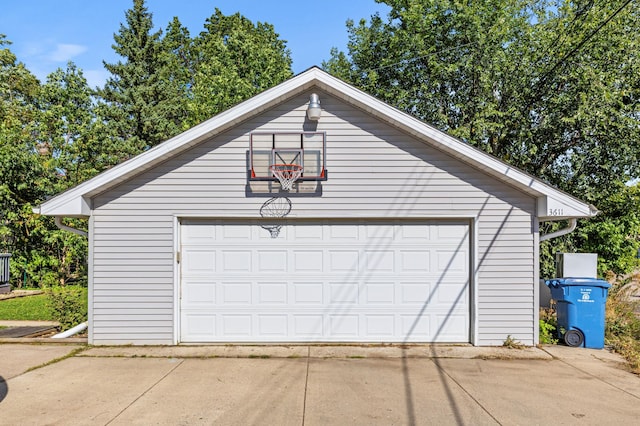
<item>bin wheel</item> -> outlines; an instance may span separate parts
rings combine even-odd
[[[568,346],[573,347],[577,347],[582,346],[584,341],[584,337],[583,333],[578,330],[571,329],[565,332],[564,337],[564,341]]]

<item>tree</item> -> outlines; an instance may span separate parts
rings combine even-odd
[[[161,43],[161,61],[167,65],[160,70],[160,79],[164,86],[164,92],[167,98],[172,100],[168,105],[169,112],[168,117],[175,125],[177,129],[185,130],[189,127],[187,123],[188,111],[188,105],[193,85],[194,66],[193,49],[193,41],[187,28],[182,25],[176,16],[168,25],[164,38]]]
[[[46,194],[46,182],[40,177],[45,173],[42,164],[38,161],[36,146],[33,140],[36,133],[38,117],[37,100],[40,86],[38,80],[25,68],[24,64],[17,62],[16,57],[6,46],[11,44],[0,34],[0,251],[12,253],[11,271],[13,277],[23,277],[28,265],[32,264],[39,245],[38,237],[34,237],[34,228],[32,206]]]
[[[194,41],[193,85],[188,106],[189,110],[188,124],[193,125],[199,123],[224,110],[286,80],[292,75],[290,53],[286,47],[286,42],[280,39],[272,25],[258,22],[255,26],[251,21],[237,13],[226,17],[217,7],[214,14],[206,20],[205,29]]]
[[[461,2],[446,0],[385,0],[391,9],[386,20],[377,15],[356,25],[348,21],[349,42],[347,54],[334,49],[330,60],[323,65],[330,72],[401,109],[451,134],[598,206],[618,194],[626,182],[640,176],[640,146],[633,142],[640,139],[640,59],[637,54],[640,42],[640,5],[626,0],[611,2],[527,0],[494,0],[486,2]],[[600,226],[612,225],[623,238],[629,237],[623,227],[603,209]],[[622,272],[628,262],[615,262],[613,252],[604,252],[603,264]],[[582,249],[590,246],[583,240],[575,239]],[[565,244],[570,237],[558,241]]]
[[[33,153],[35,148],[30,139],[34,132],[37,112],[35,101],[39,88],[38,80],[21,64],[17,62],[16,57],[6,46],[11,44],[0,34],[0,245],[0,251],[12,251],[26,247],[28,239],[28,229],[26,229],[23,205],[38,199],[44,190],[37,180],[42,169]]]
[[[103,164],[101,150],[103,148],[97,138],[94,102],[94,92],[90,89],[82,73],[73,62],[68,62],[66,70],[59,69],[49,75],[40,92],[40,127],[38,143],[40,158],[54,174],[54,192],[60,192],[78,184],[105,169],[110,162]]]
[[[126,24],[121,24],[118,33],[114,34],[115,43],[112,48],[125,60],[114,64],[104,63],[105,68],[112,74],[103,89],[99,90],[99,95],[103,102],[100,106],[99,113],[110,129],[112,138],[120,145],[116,148],[124,159],[141,152],[180,132],[182,116],[176,116],[176,95],[172,90],[167,91],[168,83],[163,79],[168,73],[167,68],[171,63],[162,52],[161,31],[152,32],[153,25],[152,14],[147,11],[144,0],[134,0],[132,9],[126,11]]]

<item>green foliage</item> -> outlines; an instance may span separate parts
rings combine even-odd
[[[104,63],[105,68],[112,74],[103,89],[99,90],[99,95],[102,101],[98,109],[98,114],[108,125],[106,131],[113,144],[111,148],[113,155],[119,155],[123,158],[131,157],[180,132],[182,117],[179,113],[180,105],[176,105],[176,94],[170,81],[162,81],[167,75],[171,62],[162,50],[161,31],[152,32],[153,25],[151,13],[147,10],[144,0],[134,0],[132,9],[126,11],[126,24],[121,24],[118,32],[114,36],[115,43],[112,48],[125,60],[114,64]]]
[[[212,16],[206,20],[205,29],[193,42],[192,61],[193,76],[191,94],[188,104],[189,115],[188,120],[189,125],[195,125],[291,77],[291,58],[285,42],[279,38],[272,25],[259,22],[255,24],[238,13],[228,16],[223,15],[217,7]]]
[[[623,356],[629,363],[632,369],[635,373],[640,374],[640,317],[638,313],[640,310],[640,305],[630,297],[633,292],[637,290],[640,285],[640,273],[636,273],[634,278],[635,282],[632,282],[628,279],[624,280],[620,280],[611,287],[606,308],[605,335],[606,343]]]
[[[51,313],[53,320],[59,322],[62,330],[66,330],[87,320],[88,306],[87,289],[75,286],[69,286],[67,287],[54,287],[46,290],[47,301],[47,305]]]
[[[618,183],[610,193],[602,195],[597,204],[602,213],[595,218],[581,223],[576,232],[571,236],[574,245],[578,246],[585,252],[599,253],[599,272],[603,277],[608,270],[618,274],[628,273],[640,266],[640,261],[636,258],[640,245],[640,183],[633,186]]]
[[[557,333],[557,318],[554,311],[550,309],[540,309],[539,329],[540,343],[543,344],[558,344]]]
[[[135,155],[192,126],[287,79],[292,75],[290,54],[284,41],[279,38],[272,25],[259,22],[255,24],[238,13],[227,17],[217,9],[206,21],[204,31],[194,39],[176,17],[169,24],[165,35],[160,31],[153,32],[152,14],[147,10],[144,0],[134,0],[132,9],[126,11],[126,24],[121,24],[119,32],[114,35],[114,49],[124,61],[104,65],[112,75],[103,89],[99,90],[100,103],[98,110],[100,121],[107,124],[105,132],[112,144],[111,153],[118,153],[125,158]]]
[[[47,306],[47,296],[43,295],[35,295],[8,299],[0,301],[0,320],[11,320],[48,321],[52,320],[51,314]]]
[[[50,172],[53,193],[60,192],[80,183],[112,165],[113,161],[104,158],[98,132],[94,103],[94,91],[90,89],[82,72],[70,61],[65,70],[58,69],[49,75],[46,82],[41,88],[39,99],[41,109],[38,136],[38,150],[40,161]]]
[[[640,145],[633,142],[640,139],[640,61],[635,53],[640,47],[640,4],[632,1],[619,11],[618,3],[533,0],[496,0],[488,2],[452,2],[448,0],[384,0],[391,8],[387,20],[375,14],[370,20],[347,24],[349,35],[348,54],[334,49],[330,60],[323,65],[328,71],[405,111],[455,136],[595,205],[603,212],[596,220],[579,224],[580,234],[542,244],[543,274],[552,271],[550,258],[564,247],[580,251],[597,251],[602,259],[601,270],[609,269],[617,273],[628,272],[634,265],[630,253],[638,246],[637,203],[623,187],[629,181],[640,176]],[[560,225],[550,224],[543,231]]]

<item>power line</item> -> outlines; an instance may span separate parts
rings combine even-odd
[[[555,47],[558,51],[562,50],[560,48],[564,43],[567,38],[568,34],[570,34],[573,29],[574,25],[576,25],[579,20],[586,21],[587,16],[596,5],[594,1],[590,1],[588,7],[584,8],[581,10],[579,9],[574,12],[573,18],[567,27],[563,30],[559,31],[554,41],[550,43],[545,52],[540,58],[546,58],[551,52]],[[603,0],[597,5],[603,4],[609,0]]]
[[[592,32],[587,36],[573,49],[569,52],[562,58],[548,71],[544,74],[538,82],[537,86],[543,84],[550,75],[561,65],[570,57],[574,54],[592,38],[596,34],[609,22],[616,16],[629,4],[634,0],[626,0],[613,14],[606,19]]]
[[[375,71],[379,71],[386,68],[395,67],[401,64],[408,64],[414,62],[418,60],[437,55],[450,51],[456,50],[476,44],[478,42],[472,42],[460,45],[459,45],[427,54],[407,59],[403,59],[394,63],[382,66],[375,68],[371,68],[367,71],[371,72]]]

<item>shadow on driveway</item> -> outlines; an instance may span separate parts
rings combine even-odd
[[[8,385],[5,379],[1,376],[0,377],[0,402],[2,402],[4,400],[8,393]]]

